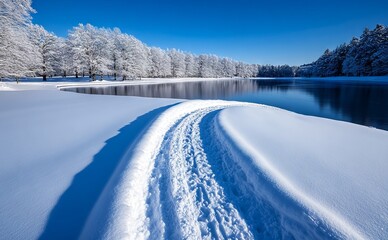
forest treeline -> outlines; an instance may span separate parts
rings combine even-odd
[[[388,75],[388,30],[385,26],[378,24],[373,30],[365,29],[362,35],[358,38],[354,37],[348,44],[342,44],[332,51],[331,52],[328,48],[319,59],[312,63],[300,66],[295,74],[298,76],[302,76],[306,77],[315,76],[321,77],[334,76],[375,76]]]
[[[31,7],[31,0],[0,0],[0,78],[19,78],[29,76],[40,76],[45,80],[50,76],[66,76],[70,75],[81,76],[89,75],[93,80],[100,76],[110,75],[118,80],[122,80],[145,77],[249,77],[256,76],[259,65],[240,62],[229,59],[207,54],[197,55],[174,49],[165,50],[155,47],[149,47],[133,36],[123,33],[118,29],[97,28],[89,24],[77,26],[70,30],[66,38],[58,37],[47,31],[41,26],[32,23],[31,15],[34,11]]]
[[[0,0],[0,78],[15,78],[40,76],[45,80],[51,76],[89,76],[93,80],[103,76],[109,75],[118,80],[134,79],[144,77],[283,77],[306,76],[369,75],[386,75],[388,70],[387,65],[387,29],[379,24],[373,31],[365,30],[360,39],[355,38],[348,44],[343,44],[333,51],[327,50],[316,62],[298,67],[249,64],[210,54],[196,55],[176,49],[164,49],[148,46],[133,36],[121,32],[118,28],[112,29],[95,27],[89,24],[81,24],[70,30],[66,38],[57,37],[40,26],[32,23],[31,15],[34,11],[31,7],[31,0]]]

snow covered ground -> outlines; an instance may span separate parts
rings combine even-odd
[[[174,104],[176,100],[160,100],[120,97],[91,96],[58,91],[38,90],[34,91],[0,91],[0,180],[1,184],[0,199],[0,235],[8,239],[36,239],[43,231],[48,223],[53,222],[54,225],[60,222],[63,226],[53,226],[52,231],[64,232],[65,228],[72,230],[70,237],[77,234],[101,191],[123,155],[143,129],[162,111],[161,107]],[[55,206],[59,206],[58,211],[54,212]],[[71,186],[76,186],[73,192]],[[79,226],[69,226],[74,223]]]
[[[388,239],[388,180],[384,172],[388,167],[388,132],[348,123],[305,116],[267,106],[237,102],[217,101],[188,101],[111,96],[87,95],[57,91],[57,85],[84,85],[97,83],[14,83],[0,83],[0,180],[0,235],[7,239],[119,239],[202,238],[279,239],[283,238],[328,239],[339,238],[362,239]],[[141,84],[151,84],[167,80],[146,80]]]

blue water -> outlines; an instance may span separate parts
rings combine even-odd
[[[63,90],[92,94],[119,95],[165,98],[194,99],[213,99],[232,100],[250,102],[270,105],[303,114],[345,121],[378,128],[388,130],[388,83],[364,81],[360,79],[356,81],[347,80],[335,81],[331,80],[305,79],[262,79],[258,80],[248,79],[243,80],[226,80],[195,82],[170,83],[160,84],[131,86],[131,85],[122,86],[75,88],[69,88]]]

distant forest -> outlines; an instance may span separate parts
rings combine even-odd
[[[93,80],[109,75],[116,80],[124,80],[145,77],[286,77],[302,76],[306,77],[317,76],[321,77],[330,76],[375,76],[388,74],[388,32],[386,27],[379,25],[372,31],[366,29],[359,39],[354,37],[349,44],[343,44],[332,51],[328,50],[315,62],[300,66],[291,66],[285,65],[277,66],[269,65],[249,64],[210,54],[204,54],[196,55],[176,49],[163,49],[148,46],[133,36],[123,33],[118,29],[97,28],[89,24],[85,25],[80,24],[71,30],[66,38],[58,37],[54,34],[47,31],[41,26],[31,23],[31,13],[35,11],[31,8],[31,0],[0,0],[0,78],[19,78],[40,76],[44,80],[52,76],[88,76]]]
[[[376,28],[372,31],[366,28],[360,38],[353,37],[349,44],[342,44],[332,51],[331,52],[328,48],[319,59],[312,63],[300,66],[296,72],[296,76],[310,77],[311,76],[325,77],[332,76],[377,76],[388,75],[388,29],[382,25],[377,25]]]

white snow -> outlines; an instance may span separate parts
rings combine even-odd
[[[347,238],[358,238],[385,239],[388,235],[386,227],[388,223],[388,184],[386,172],[388,165],[388,132],[380,130],[343,122],[300,115],[277,109],[271,108],[246,107],[227,109],[220,114],[220,122],[225,132],[252,160],[255,165],[263,170],[284,190],[311,210],[327,220],[330,224],[343,232]]]
[[[264,214],[271,211],[282,216],[283,220],[273,219],[267,216],[262,223],[266,227],[273,226],[263,231],[280,231],[279,235],[299,237],[313,236],[323,238],[331,236],[360,239],[371,238],[382,238],[386,236],[383,228],[387,221],[384,215],[387,211],[385,204],[387,199],[384,171],[387,164],[384,158],[388,154],[384,144],[388,139],[388,134],[384,131],[336,121],[303,116],[278,109],[259,105],[234,102],[216,101],[189,101],[169,109],[151,126],[133,151],[132,160],[125,168],[123,175],[119,180],[113,195],[97,205],[82,236],[84,238],[98,238],[115,239],[119,238],[140,239],[154,238],[158,236],[196,239],[209,237],[224,238],[248,238],[265,236],[253,231],[252,226],[248,227],[246,221],[253,223],[256,216],[238,212],[248,204],[240,198],[251,198],[254,206],[248,206],[250,210]],[[224,160],[222,172],[217,170],[211,157],[218,153],[206,152],[202,140],[200,124],[206,115],[225,108],[215,122],[221,127],[211,137],[220,139],[218,147],[229,148],[231,144],[236,144],[250,157],[246,158],[232,154],[234,163]],[[254,168],[260,169],[271,178],[270,184],[280,187],[287,196],[280,200],[260,189],[255,189],[252,184],[265,185],[254,180],[259,179],[251,173]],[[245,188],[237,196],[237,200],[226,193],[233,187]],[[95,219],[101,219],[101,209],[108,209],[109,213],[102,225],[96,225]],[[291,198],[302,205],[302,211],[293,205]],[[261,202],[262,197],[264,202],[273,200],[272,209]],[[361,216],[367,216],[372,223],[368,226]],[[232,176],[241,169],[242,175]],[[93,229],[105,229],[97,234]],[[248,177],[247,183],[238,178]],[[218,178],[230,179],[221,183]],[[306,215],[304,219],[298,220],[299,215]],[[365,157],[377,162],[371,164]],[[280,230],[272,225],[281,224]],[[354,149],[349,144],[362,148]],[[115,199],[110,203],[105,201],[108,199]],[[365,183],[364,178],[372,179]],[[298,229],[301,225],[307,229]],[[162,196],[165,191],[169,196]],[[365,188],[369,189],[365,196]],[[240,181],[235,186],[234,181]]]
[[[115,199],[110,207],[111,209],[107,218],[108,226],[103,235],[105,239],[120,239],[124,238],[137,239],[146,239],[152,230],[147,229],[149,219],[147,219],[147,200],[149,179],[155,163],[159,160],[157,157],[161,150],[163,141],[167,133],[178,120],[188,115],[193,115],[198,118],[195,114],[199,111],[203,111],[208,112],[229,106],[231,103],[223,101],[190,101],[183,104],[173,107],[162,114],[154,124],[147,130],[142,139],[133,151],[131,160],[124,170],[123,176],[119,179],[114,192],[115,196],[111,197],[106,197],[97,204],[95,208],[95,212],[89,217],[90,221],[86,227],[82,237],[86,239],[94,238],[98,238],[101,233],[96,236],[95,228],[100,229],[105,226],[96,226],[96,220],[102,217],[101,209],[111,203],[102,202],[107,199]],[[182,233],[181,237],[186,238],[190,237],[192,238],[201,237],[201,232],[195,219],[199,216],[191,216],[198,210],[191,199],[185,204],[183,198],[188,198],[190,194],[187,186],[179,186],[183,183],[179,178],[179,173],[171,173],[173,176],[171,180],[174,188],[181,188],[173,190],[173,197],[178,194],[176,205],[181,206],[178,210],[178,215],[182,213],[180,225]],[[185,158],[185,153],[173,151],[177,154],[171,157],[173,165],[180,164],[173,162],[179,161],[178,156]],[[178,166],[174,166],[171,171],[185,171]],[[182,128],[175,129],[178,134],[183,134]],[[105,194],[113,194],[110,190]],[[234,105],[244,105],[244,104],[235,103]],[[184,179],[186,174],[182,173]]]
[[[8,81],[0,82],[0,91],[21,90],[55,90],[70,87],[68,88],[79,87],[98,87],[122,85],[134,85],[153,84],[172,83],[187,82],[210,81],[214,81],[236,79],[241,79],[239,78],[171,78],[142,78],[141,80],[121,81],[112,81],[104,80],[90,81],[89,77],[80,78],[70,77],[65,78],[59,77],[49,78],[47,82],[42,82],[42,78],[33,78],[23,79],[18,82],[20,83],[13,82]]]
[[[187,101],[130,97],[89,95],[58,91],[57,87],[117,84],[153,84],[180,80],[152,79],[130,82],[62,82],[59,78],[57,82],[0,83],[0,102],[0,235],[8,239],[88,239],[233,238],[245,239],[318,238],[384,239],[388,237],[388,182],[384,171],[388,166],[388,132],[348,123],[306,116],[263,105],[223,101]]]
[[[118,130],[132,122],[138,117],[154,109],[177,102],[176,100],[152,99],[129,97],[105,96],[95,96],[56,91],[39,91],[0,91],[0,180],[1,184],[0,199],[0,235],[8,239],[35,239],[40,236],[49,217],[50,212],[56,204],[59,198],[70,185],[74,176],[88,166],[93,160],[98,152],[106,146],[106,141],[118,134]]]

